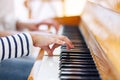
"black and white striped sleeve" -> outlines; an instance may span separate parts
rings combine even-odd
[[[30,52],[31,54],[32,52],[33,44],[31,36],[29,33],[20,33],[22,34],[11,35],[13,36],[1,37],[0,40],[0,60],[4,60],[7,59],[20,57],[24,56],[28,56]]]

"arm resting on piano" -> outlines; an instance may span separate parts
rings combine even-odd
[[[1,60],[9,58],[13,57],[11,56],[12,54],[16,56],[14,57],[16,57],[24,56],[24,52],[25,52],[27,56],[30,52],[31,53],[33,45],[36,47],[39,47],[47,51],[47,52],[50,56],[54,54],[51,53],[55,50],[54,49],[61,45],[66,44],[68,49],[73,48],[72,42],[66,37],[64,36],[58,36],[54,34],[46,33],[42,32],[38,32],[24,33],[20,33],[15,35],[11,35],[16,33],[13,33],[8,32],[4,33],[6,32],[1,32],[1,36],[5,36],[7,37],[1,37],[1,47],[0,49],[2,50],[0,50],[2,54],[0,55],[2,55],[1,59],[3,59]],[[51,44],[54,44],[52,48],[50,49],[49,45]],[[21,49],[21,52],[16,50]],[[10,35],[12,36],[7,36],[9,35]],[[6,49],[9,48],[9,50]],[[7,51],[9,52],[4,52]],[[12,44],[13,43],[15,44]],[[8,56],[9,54],[9,57]]]

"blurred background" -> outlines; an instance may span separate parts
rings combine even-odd
[[[69,16],[73,16],[80,15],[82,11],[85,4],[85,1],[87,0],[14,0],[15,8],[14,6],[15,10],[15,15],[17,19],[21,19],[24,20],[29,18],[40,19],[40,20],[43,19],[54,17],[60,17]]]

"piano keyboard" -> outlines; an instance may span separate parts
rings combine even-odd
[[[65,26],[63,29],[63,35],[67,36],[73,43],[75,47],[75,48],[70,50],[66,50],[66,46],[64,44],[61,48],[60,60],[59,67],[60,73],[59,73],[60,75],[59,76],[60,80],[101,80],[101,79],[97,70],[94,62],[90,53],[89,49],[88,49],[84,40],[78,28],[79,27],[69,27]]]

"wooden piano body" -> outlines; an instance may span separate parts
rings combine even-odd
[[[120,1],[118,0],[98,0],[98,2],[87,2],[83,12],[81,16],[81,20],[80,27],[83,34],[88,45],[90,49],[95,62],[103,80],[120,80],[120,46],[120,30],[119,32],[120,26],[120,12],[119,14],[120,6]],[[111,3],[111,5],[107,5],[110,3]]]

